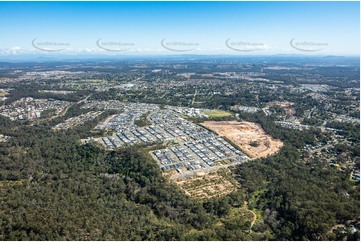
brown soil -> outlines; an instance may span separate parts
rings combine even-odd
[[[218,134],[225,137],[230,140],[241,149],[248,155],[253,158],[263,158],[278,152],[283,145],[283,141],[273,138],[269,135],[258,125],[254,123],[249,122],[227,121],[207,121],[201,124],[214,131]],[[257,144],[252,146],[253,142]]]
[[[285,101],[283,102],[275,102],[274,105],[280,107],[284,109],[287,115],[292,116],[296,114],[296,112],[294,108],[291,106],[294,106],[294,103],[292,102]]]
[[[221,197],[226,195],[234,191],[237,187],[233,184],[227,179],[216,173],[211,174],[202,174],[204,175],[199,174],[191,178],[185,179],[180,180],[176,181],[177,185],[188,195],[194,198],[202,199],[206,199],[214,197]]]

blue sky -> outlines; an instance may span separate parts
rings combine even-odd
[[[28,53],[35,54],[52,50],[60,54],[79,53],[113,54],[173,54],[177,53],[212,54],[308,54],[359,55],[360,45],[359,2],[0,2],[0,55],[14,55]],[[225,43],[228,38],[228,47]]]

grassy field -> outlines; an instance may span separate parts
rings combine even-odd
[[[201,113],[208,115],[211,118],[219,118],[232,116],[233,115],[229,112],[220,110],[208,110],[210,111],[205,111]]]

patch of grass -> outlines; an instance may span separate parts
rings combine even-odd
[[[263,216],[262,211],[259,210],[254,208],[254,209],[251,210],[256,214],[257,218],[257,220],[262,220],[263,218]]]
[[[147,119],[147,117],[150,113],[151,112],[147,112],[147,113],[141,116],[139,120],[135,120],[134,123],[136,125],[140,127],[143,127],[151,125],[151,124]]]
[[[248,207],[243,206],[241,207],[239,207],[231,208],[227,216],[227,219],[230,219],[238,217],[242,217],[248,220],[252,220],[253,218],[253,214],[246,208]]]
[[[228,117],[232,116],[232,113],[226,111],[218,110],[208,110],[210,111],[205,111],[201,113],[204,114],[205,114],[209,116],[209,118],[219,118]]]
[[[267,191],[267,189],[260,189],[262,190],[258,190],[254,192],[253,193],[250,199],[249,200],[249,205],[250,207],[254,207],[256,203],[260,196],[261,195]]]
[[[245,207],[240,207],[238,208],[231,208],[228,214],[224,217],[220,219],[223,225],[224,226],[228,228],[241,228],[244,230],[248,230],[250,227],[254,217],[252,212]]]

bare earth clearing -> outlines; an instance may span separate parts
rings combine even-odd
[[[282,148],[283,144],[282,140],[274,139],[269,135],[258,125],[254,123],[249,122],[227,121],[206,121],[200,125],[202,125],[207,128],[215,132],[220,135],[225,137],[234,143],[248,155],[253,158],[263,158],[278,152]]]
[[[195,176],[191,178],[186,179],[176,180],[177,185],[188,195],[194,198],[202,199],[206,199],[214,197],[221,197],[226,195],[232,192],[237,189],[237,183],[234,179],[227,177],[221,172],[215,172],[207,174],[200,174]]]

